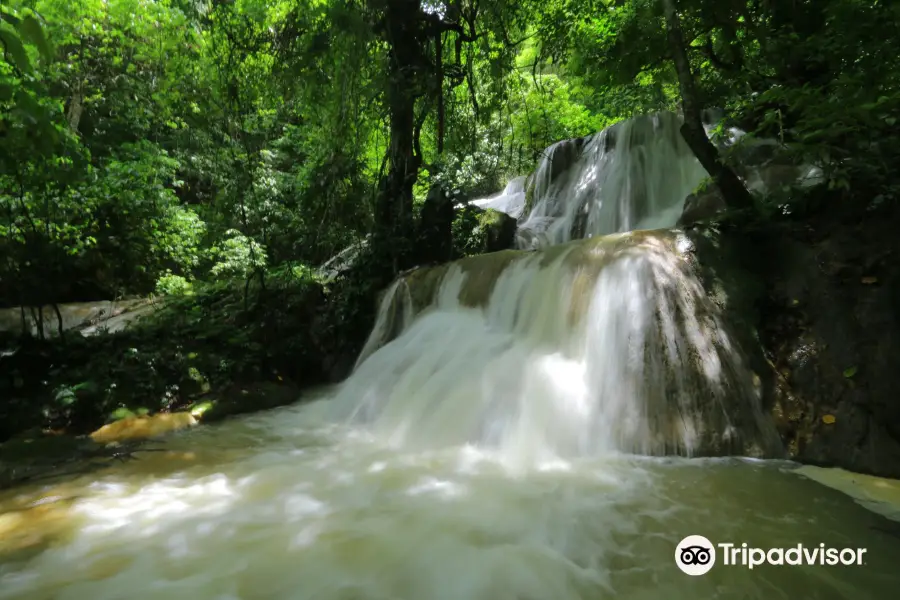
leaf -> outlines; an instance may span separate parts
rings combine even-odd
[[[20,22],[19,29],[23,36],[36,46],[42,57],[47,61],[53,60],[53,49],[44,34],[43,28],[34,16],[28,15]]]
[[[858,367],[854,366],[848,368],[843,371],[843,376],[848,379],[849,379],[853,378],[856,374],[858,370]]]
[[[114,421],[122,420],[122,419],[135,417],[135,415],[132,411],[125,407],[114,410],[110,415],[109,420]]]
[[[40,122],[43,115],[44,114],[40,105],[32,96],[23,90],[19,90],[15,95],[16,107],[20,113],[29,119],[32,123],[36,123]]]
[[[821,417],[822,422],[828,425],[834,424],[836,420],[835,416],[831,414],[826,414]]]
[[[878,282],[877,278],[872,276],[869,276],[861,278],[861,283],[863,284],[870,285]]]
[[[6,51],[20,71],[27,74],[32,72],[31,65],[24,47],[18,35],[10,31],[0,27],[0,39],[5,47]]]
[[[0,22],[5,20],[13,25],[18,25],[20,19],[5,9],[0,5]]]

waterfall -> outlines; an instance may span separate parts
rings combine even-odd
[[[524,175],[510,180],[502,192],[491,197],[469,201],[469,203],[484,209],[492,209],[509,214],[514,218],[519,219],[524,213],[526,201],[526,183],[527,179]]]
[[[385,295],[376,324],[353,373],[330,405],[331,417],[371,426],[401,446],[488,445],[515,461],[621,453],[647,454],[780,456],[783,448],[771,420],[762,410],[760,377],[752,372],[718,305],[709,300],[697,273],[690,240],[681,233],[654,229],[675,224],[686,198],[706,174],[679,134],[680,118],[673,113],[658,113],[624,121],[589,137],[562,141],[550,147],[531,178],[514,178],[500,194],[473,203],[520,216],[519,246],[531,249],[468,258],[442,267],[421,269],[395,282]],[[527,216],[524,210],[530,185],[533,205]]]
[[[592,136],[559,142],[547,149],[534,175],[533,208],[520,227],[519,247],[543,246],[564,243],[571,240],[639,229],[650,229],[673,226],[681,213],[685,199],[707,175],[680,135],[681,120],[673,113],[655,113],[620,122]]]
[[[660,231],[625,233],[578,241],[541,252],[508,252],[471,258],[437,269],[430,285],[431,302],[405,321],[405,328],[391,341],[366,357],[330,404],[332,417],[369,425],[401,446],[443,447],[464,444],[493,447],[516,462],[620,452],[654,455],[736,454],[771,456],[781,453],[780,439],[760,408],[759,379],[746,366],[744,357],[714,305],[707,297],[688,257],[691,242],[681,234]],[[424,286],[421,272],[407,284],[393,286],[367,348],[385,339],[384,332],[398,306],[411,307],[408,289]]]

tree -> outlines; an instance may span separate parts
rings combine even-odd
[[[681,93],[684,122],[680,132],[700,162],[717,184],[727,203],[734,208],[750,208],[753,204],[753,199],[746,187],[731,168],[723,163],[717,150],[707,136],[702,121],[702,112],[703,106],[699,98],[689,60],[679,18],[674,0],[662,0],[665,13],[667,33],[672,60],[677,74]]]

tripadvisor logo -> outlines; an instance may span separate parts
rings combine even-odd
[[[810,547],[800,544],[787,548],[775,548],[763,549],[750,546],[746,543],[722,543],[714,544],[707,538],[697,535],[690,535],[679,543],[675,551],[675,564],[685,573],[692,576],[703,575],[710,571],[717,562],[725,566],[739,566],[751,569],[765,564],[781,566],[818,565],[825,566],[848,565],[864,565],[863,557],[867,550],[863,548],[831,548],[822,544]]]

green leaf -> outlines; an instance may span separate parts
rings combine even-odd
[[[18,35],[11,31],[4,29],[0,25],[0,39],[5,47],[7,53],[12,59],[17,68],[24,73],[31,73],[32,69],[24,47]]]
[[[135,415],[132,411],[125,407],[114,410],[110,415],[109,420],[114,421],[122,420],[122,419],[134,417]]]
[[[4,20],[12,24],[12,25],[16,26],[20,23],[20,19],[14,15],[8,12],[0,6],[0,22],[4,21]]]
[[[856,374],[858,370],[858,367],[854,366],[849,368],[848,368],[843,371],[843,376],[848,379],[849,379],[853,378]]]
[[[15,95],[15,99],[17,107],[21,112],[35,123],[39,122],[43,116],[43,112],[39,103],[29,94],[23,90],[19,90]]]
[[[42,27],[38,21],[33,16],[29,15],[20,22],[19,29],[23,36],[36,46],[43,58],[48,61],[53,60],[53,50],[45,35]]]

